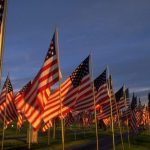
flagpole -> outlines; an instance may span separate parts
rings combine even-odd
[[[124,144],[123,139],[121,126],[120,119],[119,112],[117,104],[115,95],[114,94],[115,105],[117,113],[118,121],[120,134],[122,146],[122,149],[124,150]],[[112,82],[111,84],[112,80],[110,77],[110,81],[109,81],[112,87]],[[112,90],[113,90],[113,89],[112,88]]]
[[[3,56],[4,47],[5,39],[6,27],[5,29],[6,25],[7,15],[8,11],[7,13],[8,10],[7,9],[8,4],[7,0],[5,0],[4,9],[4,16],[2,18],[2,28],[1,33],[2,31],[1,36],[1,43],[0,47],[1,45],[0,50],[0,88],[1,86],[2,74],[2,70]],[[3,128],[2,143],[2,148],[1,149],[3,150],[4,142],[5,128],[6,113],[6,109],[5,107],[4,118],[4,124]],[[6,95],[7,93],[7,88],[9,87],[6,87]]]
[[[95,94],[94,87],[94,83],[92,79],[93,79],[93,70],[91,56],[91,52],[90,54],[90,71],[91,77],[92,87],[93,93],[94,107],[94,111],[95,123],[96,137],[96,149],[99,150],[99,144],[98,131],[97,119],[96,114],[96,105]]]
[[[60,76],[59,74],[59,93],[60,101],[60,105],[61,119],[61,124],[62,138],[62,150],[64,150],[64,124],[62,112],[62,98],[61,94],[62,96],[61,91],[61,80]],[[59,53],[58,38],[58,32],[56,27],[55,32],[55,36],[56,46],[55,44],[56,47],[58,60],[58,64],[60,70],[60,67],[59,57]],[[60,71],[59,69],[59,72],[60,75]]]
[[[31,147],[31,124],[29,123],[28,136],[28,149],[32,148]]]
[[[131,146],[130,143],[130,139],[129,126],[129,120],[127,116],[127,126],[128,138],[129,150]],[[125,102],[126,110],[128,108],[127,105],[126,93],[123,91],[125,100]],[[124,84],[124,88],[125,90],[125,86]]]
[[[6,103],[6,104],[4,112],[4,117],[3,128],[2,141],[2,145],[1,149],[3,150],[4,145],[4,141],[5,131],[5,126],[6,116],[6,112],[7,106],[6,108],[7,104],[7,100],[8,86],[8,77],[6,80],[6,98],[5,96],[6,99],[4,103]],[[9,77],[9,72],[8,75]]]
[[[50,126],[48,129],[48,145],[50,145]]]
[[[108,84],[108,90],[109,88],[108,92],[109,90],[109,99],[110,103],[111,115],[111,122],[112,134],[113,146],[113,150],[115,150],[115,142],[114,129],[113,117],[112,106],[112,102],[110,90],[110,86]],[[107,79],[109,79],[109,69],[107,65]]]
[[[1,149],[3,150],[4,142],[5,131],[5,127],[6,115],[6,109],[5,107],[4,116],[3,128],[2,141],[2,148]],[[7,95],[7,92],[6,93]]]
[[[1,38],[0,53],[0,85],[1,87],[2,74],[2,70],[3,56],[4,47],[5,39],[6,28],[6,24],[8,9],[7,11],[8,2],[9,1],[5,0],[4,9],[3,15],[4,15],[2,18],[2,22],[1,27],[2,25],[1,30]]]
[[[121,127],[120,118],[117,105],[116,102],[116,97],[115,100],[115,104],[118,118],[119,128],[121,138],[122,148],[124,150],[124,144],[123,140],[122,131]]]
[[[55,119],[53,119],[53,138],[54,140],[56,136],[55,133]]]

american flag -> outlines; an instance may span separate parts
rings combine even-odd
[[[101,104],[99,105],[104,105],[104,104],[109,102],[110,99],[109,94],[108,84],[106,74],[107,70],[105,69],[94,81],[95,91],[96,105]]]
[[[60,72],[58,64],[57,44],[57,33],[56,31],[51,41],[50,46],[49,48],[43,64],[43,65],[31,83],[31,86],[29,91],[25,93],[24,98],[24,102],[23,106],[24,106],[23,112],[27,120],[28,120],[35,130],[38,130],[40,126],[41,120],[41,114],[44,108],[43,96],[40,96],[44,93],[46,93],[46,90],[49,90],[51,86],[58,82],[60,76]],[[23,103],[22,101],[21,103]],[[19,103],[18,105],[20,105]]]
[[[19,111],[18,114],[17,127],[18,129],[21,128],[22,125],[24,121],[23,117]]]
[[[23,87],[16,95],[15,98],[15,104],[17,108],[20,112],[24,113],[24,109],[26,104],[25,98],[24,100],[26,94],[30,91],[31,85],[31,81],[30,81],[24,86]]]
[[[46,122],[42,128],[42,132],[46,132],[47,130],[53,126],[53,125],[51,120],[50,119],[47,123]]]
[[[69,127],[73,124],[75,120],[74,121],[74,117],[72,113],[73,112],[69,112],[65,118],[65,127]]]
[[[15,121],[17,118],[17,112],[14,102],[14,97],[12,85],[10,80],[9,77],[7,77],[2,90],[0,97],[0,103],[1,101],[0,110],[0,118],[3,122],[5,120],[7,122]]]
[[[112,108],[112,113],[113,115],[118,114],[119,111],[124,108],[124,109],[127,108],[128,108],[129,104],[129,100],[128,96],[126,98],[128,99],[125,99],[125,95],[124,94],[128,95],[127,94],[128,94],[128,89],[125,90],[125,93],[124,91],[124,87],[121,87],[115,94],[114,96],[112,88],[111,86],[113,85],[109,86],[111,87],[110,90],[111,98],[112,102],[111,100]],[[110,102],[106,103],[105,103],[102,108],[103,108],[103,109],[102,113],[97,114],[97,116],[99,120],[105,118],[110,117],[111,113],[111,111]]]
[[[21,127],[23,123],[23,121],[24,123],[26,119],[25,119],[23,114],[24,114],[26,102],[24,98],[26,93],[29,92],[31,85],[31,81],[30,81],[16,94],[15,99],[15,104],[17,109],[18,115],[17,128],[21,128]]]
[[[74,111],[87,111],[93,109],[94,109],[94,101],[93,96],[92,83],[90,77],[90,75],[88,75],[86,79],[86,80],[81,81],[81,82],[78,94],[76,101],[75,108],[74,106]]]
[[[130,111],[129,124],[129,125],[132,131],[134,131],[136,134],[138,131],[137,123],[136,116],[136,109],[133,109],[135,110],[130,109],[131,113]]]
[[[79,90],[85,93],[86,89],[86,85],[89,84],[90,80],[89,69],[89,55],[75,70],[64,82],[60,87],[60,90],[59,88],[54,91],[49,97],[48,101],[45,107],[43,115],[44,122],[46,122],[51,119],[61,115],[62,114],[60,113],[65,114],[74,108],[76,102],[79,94]],[[61,101],[60,98],[60,92],[61,94]],[[62,109],[61,107],[62,105]]]

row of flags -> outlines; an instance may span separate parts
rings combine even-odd
[[[2,121],[9,123],[18,119],[17,127],[20,127],[25,120],[28,120],[29,122],[35,130],[38,130],[42,121],[45,123],[45,127],[52,126],[52,120],[57,117],[61,117],[65,118],[67,113],[74,112],[72,113],[81,112],[94,112],[94,96],[96,101],[96,110],[101,110],[97,114],[97,119],[99,120],[109,118],[111,115],[111,110],[113,116],[119,114],[122,109],[129,111],[130,116],[134,119],[134,111],[135,103],[133,100],[130,108],[129,103],[129,93],[128,88],[124,90],[124,86],[122,87],[114,94],[111,75],[107,78],[108,74],[108,70],[106,68],[93,82],[91,78],[90,67],[90,55],[83,61],[80,64],[73,72],[59,87],[52,91],[51,88],[54,84],[61,81],[61,75],[59,66],[58,53],[56,47],[57,36],[56,31],[51,41],[50,46],[47,53],[43,64],[41,68],[33,80],[28,82],[15,96],[13,93],[13,89],[9,77],[7,77],[0,95],[0,117]],[[94,93],[92,92],[94,87]]]
[[[0,118],[4,123],[6,127],[13,121],[18,120],[17,125],[20,128],[23,122],[28,121],[36,131],[39,129],[42,122],[46,123],[44,124],[43,131],[49,128],[48,127],[52,126],[52,120],[58,117],[63,118],[70,118],[74,116],[70,114],[70,112],[79,114],[83,117],[84,121],[83,121],[86,125],[87,120],[92,120],[87,118],[85,114],[91,112],[93,113],[96,108],[97,114],[97,120],[105,119],[110,117],[112,112],[113,116],[117,115],[121,113],[123,109],[127,116],[134,119],[134,116],[136,116],[136,112],[134,107],[135,103],[134,100],[129,106],[129,99],[128,88],[124,89],[124,86],[115,93],[114,94],[111,75],[108,74],[108,67],[94,80],[92,78],[91,57],[90,55],[82,61],[66,80],[62,84],[61,81],[62,78],[59,61],[58,36],[58,32],[56,31],[53,36],[47,53],[44,60],[43,64],[34,78],[30,81],[19,91],[14,95],[13,90],[9,76],[7,77],[1,92],[0,95]],[[6,0],[0,0],[0,33],[3,38],[3,24],[4,20]],[[59,86],[54,90],[52,90],[52,86],[59,82]],[[66,125],[71,123],[74,119],[65,119],[69,121]],[[84,114],[84,118],[82,115]],[[2,56],[2,50],[1,53]]]

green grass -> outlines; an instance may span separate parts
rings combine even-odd
[[[72,126],[74,127],[65,129],[65,149],[75,146],[81,145],[83,144],[87,144],[87,145],[93,141],[95,141],[95,130],[94,126],[91,128],[79,128]],[[28,143],[26,143],[26,139],[27,127],[29,126],[25,125],[23,129],[21,129],[19,133],[14,126],[14,128],[9,127],[6,131],[5,129],[5,138],[12,138],[10,139],[5,140],[4,145],[4,149],[7,150],[18,150],[22,149],[23,150],[28,148]],[[48,145],[48,139],[47,132],[45,133],[39,132],[38,144],[31,144],[31,150],[58,150],[62,149],[61,136],[61,128],[59,127],[57,127],[56,132],[56,140],[52,139],[52,130],[51,128],[50,145]],[[150,132],[146,131],[136,136],[131,138],[131,146],[130,150],[150,150]],[[99,136],[100,138],[104,136],[112,136],[111,134],[111,130],[109,129],[105,130],[107,131],[101,130],[99,130]],[[124,144],[125,150],[129,150],[128,142],[126,140]],[[121,144],[120,144],[116,146],[116,150],[120,150],[122,149]],[[2,137],[2,127],[0,130],[0,137]],[[119,133],[119,130],[117,129],[116,128],[115,133]],[[124,132],[126,132],[126,129],[124,129]],[[20,137],[19,139],[15,139],[18,137]],[[0,141],[0,147],[1,145],[1,139]]]
[[[130,142],[131,142],[130,146],[130,150],[150,150],[150,131],[143,131],[145,132],[141,132],[140,134],[130,137]],[[125,150],[129,150],[129,146],[128,141],[125,141],[124,146]],[[122,149],[122,145],[120,144],[116,146],[116,150],[120,150]]]
[[[72,147],[70,146],[85,144],[90,142],[90,141],[95,139],[95,129],[93,128],[84,129],[82,128],[67,128],[65,131],[65,148]],[[4,141],[4,149],[10,149],[12,150],[23,149],[21,150],[26,149],[28,148],[28,144],[26,142],[27,137],[26,132],[27,134],[27,127],[19,131],[21,132],[16,131],[16,129],[14,128],[9,127],[6,131],[5,129],[5,140],[6,138],[7,140]],[[61,134],[61,130],[58,126],[57,128],[56,133],[56,140],[52,139],[52,129],[51,131],[50,144],[48,147],[48,138],[47,133],[48,132],[44,133],[39,132],[38,140],[38,144],[31,144],[31,149],[36,150],[45,150],[43,149],[52,150],[58,150],[62,149]],[[106,135],[104,134],[108,135],[109,134],[109,130],[108,132],[101,132],[101,134]],[[0,137],[2,137],[2,127],[0,130]],[[18,137],[20,137],[19,139],[15,139]],[[1,139],[0,141],[0,147],[1,145]],[[10,139],[7,138],[12,138]]]

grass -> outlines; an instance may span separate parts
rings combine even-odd
[[[130,139],[131,144],[130,146],[130,150],[150,150],[150,131],[146,130],[147,131],[142,132],[135,136],[132,136]],[[125,150],[129,150],[129,145],[127,141],[125,141],[124,146]],[[122,148],[121,144],[120,144],[116,146],[116,150],[121,150]]]
[[[76,128],[72,127],[74,128],[67,128],[65,131],[65,148],[68,148],[75,145],[79,145],[88,143],[92,140],[95,140],[95,129],[93,128],[84,129],[82,128]],[[21,150],[26,149],[28,148],[28,144],[26,142],[27,137],[26,132],[27,134],[27,128],[25,127],[19,132],[14,128],[9,127],[6,131],[5,129],[5,134],[4,149],[8,150],[10,149],[12,150],[23,149]],[[62,149],[61,136],[61,130],[58,126],[56,132],[56,140],[52,139],[52,129],[51,131],[50,144],[48,147],[48,138],[47,133],[48,132],[44,133],[39,132],[38,143],[39,144],[31,144],[31,149],[36,150],[58,150]],[[108,132],[101,132],[104,136],[105,134],[107,135],[109,134],[109,130]],[[0,130],[0,137],[2,137],[2,127]],[[0,141],[0,147],[1,145],[1,139]]]
[[[65,131],[65,149],[80,145],[87,144],[87,145],[93,141],[95,141],[95,130],[94,126],[91,128],[76,128],[78,127],[66,128]],[[16,130],[15,126],[14,128],[9,127],[6,131],[5,129],[5,139],[7,139],[4,143],[4,149],[7,150],[20,150],[20,149],[24,150],[28,148],[28,144],[26,142],[27,134],[26,136],[27,130],[28,125],[25,125],[24,128],[21,129],[20,132],[16,131]],[[48,139],[47,132],[45,133],[39,132],[38,143],[39,144],[31,144],[31,150],[58,150],[62,149],[61,136],[61,130],[58,126],[56,129],[56,139],[52,139],[52,130],[51,128],[50,145],[48,145]],[[131,138],[131,146],[130,150],[150,150],[150,131],[146,131],[141,133],[136,136]],[[106,136],[111,136],[111,130],[109,129],[105,130],[107,131],[101,130],[99,130],[99,136],[100,138]],[[125,150],[129,150],[128,142],[126,140],[124,144]],[[116,146],[116,150],[120,150],[122,149],[121,144],[120,144]],[[2,127],[0,130],[0,137],[2,137]],[[115,130],[116,133],[119,133],[119,130]],[[124,129],[124,132],[126,132],[126,129]],[[0,142],[0,147],[1,145],[1,140]]]

